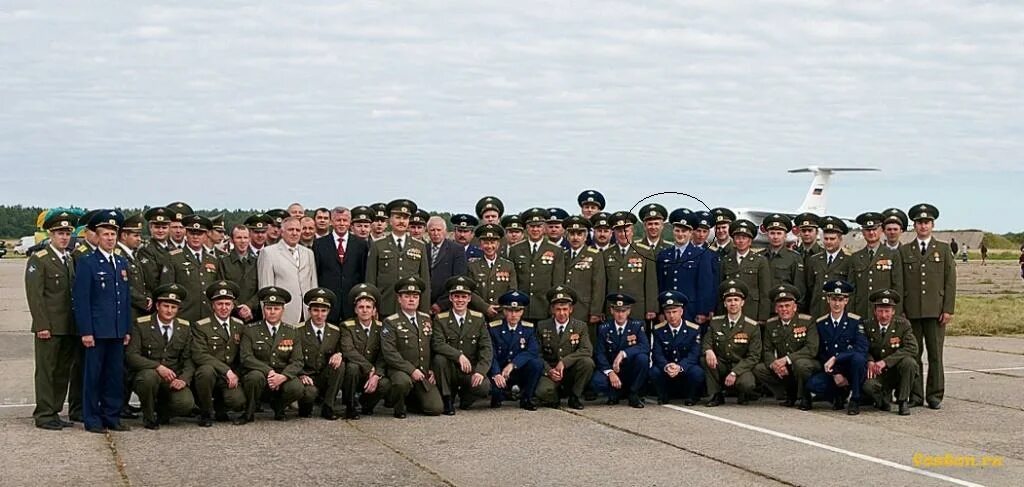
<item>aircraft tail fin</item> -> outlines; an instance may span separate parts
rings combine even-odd
[[[803,202],[796,213],[811,212],[820,216],[825,215],[827,211],[827,204],[828,188],[830,180],[832,174],[838,172],[855,172],[880,171],[876,168],[846,167],[828,167],[810,166],[806,167],[788,170],[791,173],[813,173],[814,177]]]

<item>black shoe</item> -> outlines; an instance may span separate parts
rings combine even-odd
[[[121,423],[119,423],[109,427],[107,428],[111,431],[124,432],[131,431],[130,427]]]
[[[362,406],[361,409],[361,414],[364,416],[373,416],[374,412],[374,408],[371,406]],[[355,419],[357,418],[353,418],[351,419]]]
[[[575,396],[570,396],[567,403],[569,408],[576,410],[581,410],[585,408],[579,397]]]
[[[345,408],[344,419],[355,420],[360,419],[360,415],[357,409],[354,406],[350,405]]]
[[[152,420],[145,420],[143,421],[144,425],[144,428],[150,430],[159,430],[160,428],[160,424],[158,421]]]
[[[898,403],[898,414],[901,416],[907,416],[911,414],[909,405],[907,401],[902,401]]]
[[[941,409],[941,402],[937,401],[928,401],[927,406],[928,408],[933,410],[937,410]]]
[[[213,423],[210,418],[209,414],[203,414],[200,415],[198,422],[198,426],[203,427],[212,427]]]
[[[859,401],[855,400],[850,400],[847,409],[847,415],[859,415],[860,411],[860,406]]]
[[[126,407],[130,412],[135,413],[139,413],[142,411],[141,407],[128,404]]]
[[[779,402],[779,405],[783,407],[794,407],[796,403],[796,402],[795,398],[788,397],[784,400]]]
[[[837,397],[833,399],[833,410],[837,410],[835,411],[841,410],[845,408],[846,402],[844,398],[840,397]]]
[[[537,406],[530,400],[521,400],[520,403],[520,407],[525,410],[530,411],[535,411],[537,410]]]
[[[217,411],[219,412],[215,412],[215,414],[214,419],[218,422],[225,422],[230,421],[230,417],[227,412],[223,411]]]
[[[254,421],[254,417],[247,414],[243,414],[233,421],[233,425],[244,425]]]
[[[490,408],[495,409],[500,408],[502,404],[501,405],[502,401],[498,398],[492,396],[490,403]]]
[[[120,413],[120,418],[123,419],[136,419],[140,416],[139,415],[131,411],[127,408],[124,408]]]
[[[606,402],[606,405],[617,405],[621,402],[618,398],[609,397]]]
[[[92,433],[105,434],[108,432],[107,428],[100,426],[102,427],[86,427],[85,430]]]
[[[41,429],[58,431],[63,429],[65,427],[63,423],[59,420],[52,420],[45,423],[39,424],[35,426]]]
[[[455,415],[455,411],[453,402],[449,395],[442,398],[443,404],[443,410],[442,414],[447,416],[451,416]]]
[[[913,408],[916,407],[922,407],[924,404],[923,400],[911,400],[909,403],[909,407]]]
[[[628,399],[629,405],[634,408],[644,408],[645,406],[643,400],[636,394],[631,394]]]
[[[169,425],[171,421],[169,416],[158,416],[159,423],[162,425]]]
[[[274,415],[273,419],[276,421],[286,421],[287,418],[283,409],[279,410],[274,411]]]
[[[886,400],[878,400],[875,404],[876,409],[882,411],[887,412],[891,411],[891,403]]]
[[[468,410],[471,408],[473,400],[472,402],[471,400],[464,398],[460,398],[459,402],[459,406],[458,406],[460,410]]]
[[[720,405],[724,403],[724,397],[722,393],[714,394],[706,404],[707,407],[715,407]]]
[[[812,409],[812,399],[808,396],[804,396],[806,397],[800,399],[798,407],[801,411],[808,411]]]
[[[738,393],[737,396],[737,404],[740,405],[744,405],[748,404],[749,400],[748,396],[746,394],[742,393]]]
[[[312,416],[312,412],[313,408],[312,404],[307,405],[299,405],[298,417],[303,418],[309,418]],[[275,414],[275,420],[276,418],[276,412]]]
[[[407,415],[404,411],[395,410],[393,413],[393,417],[399,419],[404,419],[408,416]]]
[[[58,418],[58,420],[64,428],[70,428],[74,426],[74,423],[69,421],[65,421]]]
[[[688,398],[684,400],[684,405],[687,406],[694,406],[699,401],[695,398]],[[666,403],[667,405],[668,401],[666,398]]]
[[[657,404],[660,405],[664,405],[669,403],[669,399],[665,397],[659,396],[657,399]]]
[[[337,415],[331,407],[321,406],[320,416],[324,419],[332,421],[339,419],[340,417],[338,414]]]

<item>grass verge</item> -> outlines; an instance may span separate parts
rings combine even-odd
[[[954,336],[997,336],[1017,334],[1024,334],[1024,295],[1003,295],[1001,296],[957,296],[956,311],[953,323],[947,328],[947,335]]]

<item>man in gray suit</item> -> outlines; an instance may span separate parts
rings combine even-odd
[[[436,314],[450,307],[445,290],[445,282],[452,277],[466,274],[467,268],[467,261],[466,254],[461,245],[447,238],[447,226],[445,220],[438,216],[432,216],[426,224],[428,237],[427,246],[427,255],[430,268],[431,304],[431,313]]]
[[[311,249],[299,244],[301,233],[300,219],[293,217],[288,217],[281,223],[282,237],[280,241],[267,247],[259,254],[258,265],[259,284],[261,288],[272,286],[285,289],[291,296],[303,296],[308,290],[318,287],[314,255]],[[308,317],[301,299],[293,299],[285,305],[282,321],[292,324],[300,323]]]

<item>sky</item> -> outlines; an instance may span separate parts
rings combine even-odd
[[[1024,230],[1015,208],[1024,176],[1024,2],[937,1],[858,2],[807,0],[741,2],[713,1],[506,2],[454,1],[416,2],[199,2],[75,2],[4,0],[0,14],[0,204],[96,207],[158,205],[181,199],[198,208],[272,208],[298,201],[308,207],[365,204],[407,196],[429,211],[471,212],[481,195],[497,195],[513,210],[552,205],[577,212],[576,195],[585,188],[603,191],[611,210],[627,209],[647,195],[664,191],[687,192],[711,206],[796,209],[807,190],[811,176],[785,172],[803,166],[874,167],[882,172],[838,174],[832,182],[829,213],[851,217],[863,211],[931,202],[940,208],[939,228],[979,228],[999,232]],[[670,208],[700,205],[683,197],[652,199]]]

